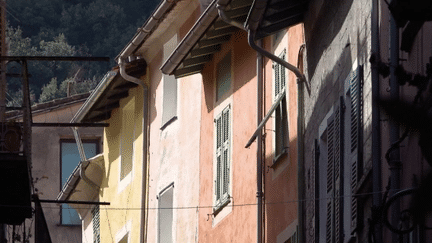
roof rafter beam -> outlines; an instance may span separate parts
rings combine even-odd
[[[110,111],[112,110],[120,107],[120,103],[121,102],[117,101],[116,102],[108,104],[99,108],[95,109],[95,111],[102,112]]]
[[[225,35],[227,36],[223,36],[210,39],[206,39],[199,41],[198,45],[202,48],[202,47],[206,47],[220,44],[224,43],[230,40],[230,35]]]
[[[202,56],[206,55],[213,54],[220,51],[221,49],[221,45],[219,44],[217,45],[215,45],[202,48],[197,48],[191,51],[190,54],[191,57],[195,57]]]
[[[186,67],[194,66],[204,64],[207,62],[211,61],[212,57],[211,53],[210,55],[208,55],[192,58],[185,59],[183,62],[183,66]]]
[[[203,69],[204,65],[205,64],[200,64],[202,65],[198,65],[184,68],[180,68],[174,71],[174,74],[176,78],[180,78],[189,75],[199,73]]]

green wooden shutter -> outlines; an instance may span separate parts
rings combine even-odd
[[[280,64],[276,62],[273,62],[274,75],[275,83],[274,82],[275,88],[275,95],[274,99],[276,100],[279,94],[280,94],[285,90],[286,84],[286,68]],[[283,50],[281,54],[279,56],[281,59],[285,60],[286,56],[286,50]]]
[[[224,203],[229,199],[229,192],[230,170],[230,155],[231,151],[230,144],[231,137],[230,130],[230,122],[231,110],[229,105],[222,112],[215,120],[216,126],[216,173],[215,186],[216,206],[219,206]]]
[[[229,194],[229,180],[230,174],[229,170],[230,162],[230,113],[230,107],[227,107],[224,111],[222,115],[223,127],[223,163],[224,161],[223,168],[223,192],[222,190],[223,199],[227,199],[229,197],[228,192]]]
[[[222,180],[221,182],[222,172],[222,130],[222,115],[219,115],[216,119],[216,181],[215,190],[216,200],[216,204],[217,206],[220,202],[221,198],[221,186]]]

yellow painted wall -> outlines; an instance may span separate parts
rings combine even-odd
[[[138,87],[133,89],[129,90],[129,96],[120,101],[120,107],[112,112],[112,117],[107,122],[111,125],[104,130],[104,145],[105,175],[103,179],[99,200],[105,202],[110,202],[111,206],[100,206],[100,213],[101,242],[117,242],[120,232],[130,220],[130,242],[139,242],[140,232],[140,227],[142,188],[143,143],[143,87]],[[121,190],[120,173],[122,135],[126,135],[123,143],[132,143],[133,147],[133,163],[130,182]],[[124,108],[134,107],[133,120],[134,132],[130,134],[122,123],[124,123]]]

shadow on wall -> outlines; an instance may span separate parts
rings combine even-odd
[[[229,94],[223,97],[228,97],[233,94],[238,90],[240,90],[243,86],[256,77],[256,52],[248,45],[247,38],[247,32],[240,30],[232,34],[230,41],[226,45],[230,45],[232,58],[231,59],[231,90]],[[207,107],[208,112],[212,111],[215,105],[216,76],[215,70],[218,64],[213,56],[213,61],[206,64],[202,72],[202,76],[205,102]],[[256,95],[255,93],[250,95]],[[219,104],[222,101],[218,101]]]
[[[333,1],[323,1],[322,5],[316,17],[312,16],[306,16],[305,21],[305,36],[307,48],[307,67],[309,76],[307,80],[311,80],[315,72],[316,67],[321,58],[323,51],[329,46],[340,31],[350,10],[354,0],[335,0]],[[344,46],[339,46],[340,48],[344,48]]]

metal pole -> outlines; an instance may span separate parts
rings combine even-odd
[[[262,127],[258,130],[257,145],[257,155],[256,153],[257,159],[257,242],[261,243],[263,239],[262,234],[263,211],[262,202],[263,198],[262,181],[262,168],[263,164],[262,157]],[[263,109],[262,105],[263,97],[263,72],[262,55],[257,51],[257,62],[256,66],[257,70],[256,69],[257,75],[257,124],[260,124],[263,118]],[[262,48],[262,42],[260,39],[257,44]]]
[[[390,13],[390,97],[392,102],[396,102],[399,98],[399,86],[396,73],[396,69],[399,63],[399,29],[396,24],[396,21]],[[390,196],[398,192],[400,188],[400,180],[402,164],[400,160],[400,150],[398,145],[390,154],[390,163],[391,189]],[[400,134],[399,130],[399,126],[396,121],[390,120],[389,122],[390,128],[389,130],[390,144],[393,144],[399,140]],[[391,219],[392,225],[398,225],[399,220],[400,216],[400,205],[399,200],[396,200],[393,205],[391,211]],[[393,233],[392,236],[392,243],[398,243],[400,238],[399,234]]]
[[[380,111],[378,107],[377,102],[380,96],[380,88],[378,67],[378,63],[380,59],[379,27],[379,0],[372,0],[371,19],[371,39],[372,43],[371,48],[371,52],[374,56],[375,60],[372,64],[371,72],[372,80],[372,174],[373,206],[376,211],[381,205],[381,193],[378,193],[382,190],[381,171],[381,152],[380,119]],[[382,225],[378,223],[375,225],[374,232],[374,242],[383,242],[382,235]]]

